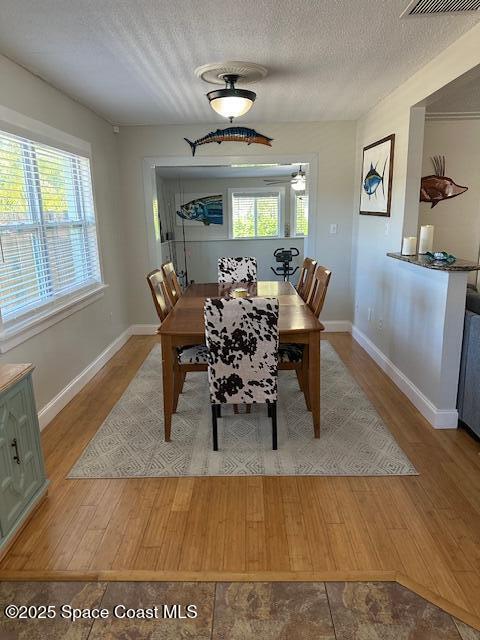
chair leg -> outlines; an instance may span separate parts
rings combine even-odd
[[[271,404],[269,403],[267,403],[267,407],[268,417],[271,418],[272,416],[271,408]]]
[[[277,450],[277,403],[275,402],[270,405],[271,407],[270,411],[271,415],[272,423],[272,448],[273,450]]]
[[[218,418],[222,417],[221,410],[221,405],[217,405],[217,416]]]
[[[217,405],[211,405],[212,413],[212,423],[213,445],[213,449],[214,451],[218,451],[218,435],[217,422],[218,410]]]

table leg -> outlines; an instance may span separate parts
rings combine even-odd
[[[310,400],[309,377],[309,352],[308,345],[304,346],[304,351],[300,373],[303,379],[303,383],[302,388],[304,394],[306,406],[309,412],[311,409]]]
[[[309,368],[308,366],[310,406],[312,414],[315,438],[320,438],[320,332],[311,332],[309,336],[309,343],[308,347],[309,357]]]
[[[161,334],[162,356],[163,388],[164,414],[164,437],[166,442],[170,442],[172,417],[174,400],[174,372],[173,349],[170,335]]]

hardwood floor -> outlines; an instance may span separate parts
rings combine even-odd
[[[480,445],[462,430],[434,431],[349,334],[327,334],[323,337],[330,341],[421,474],[415,477],[331,478],[318,477],[156,478],[121,480],[65,480],[68,471],[127,386],[158,337],[134,336],[42,433],[50,486],[49,497],[39,508],[0,564],[0,579],[120,579],[267,580],[397,580],[476,627],[480,624]]]

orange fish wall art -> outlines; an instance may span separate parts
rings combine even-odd
[[[445,175],[445,156],[434,156],[431,160],[436,174],[423,177],[421,178],[420,202],[426,202],[431,203],[431,208],[435,207],[441,201],[455,197],[467,191],[468,187],[458,185],[450,178]]]

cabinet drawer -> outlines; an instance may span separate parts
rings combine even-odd
[[[45,474],[40,444],[38,423],[35,406],[30,374],[0,396],[0,526],[2,533],[2,537],[6,537],[13,528],[20,517],[45,480]]]

